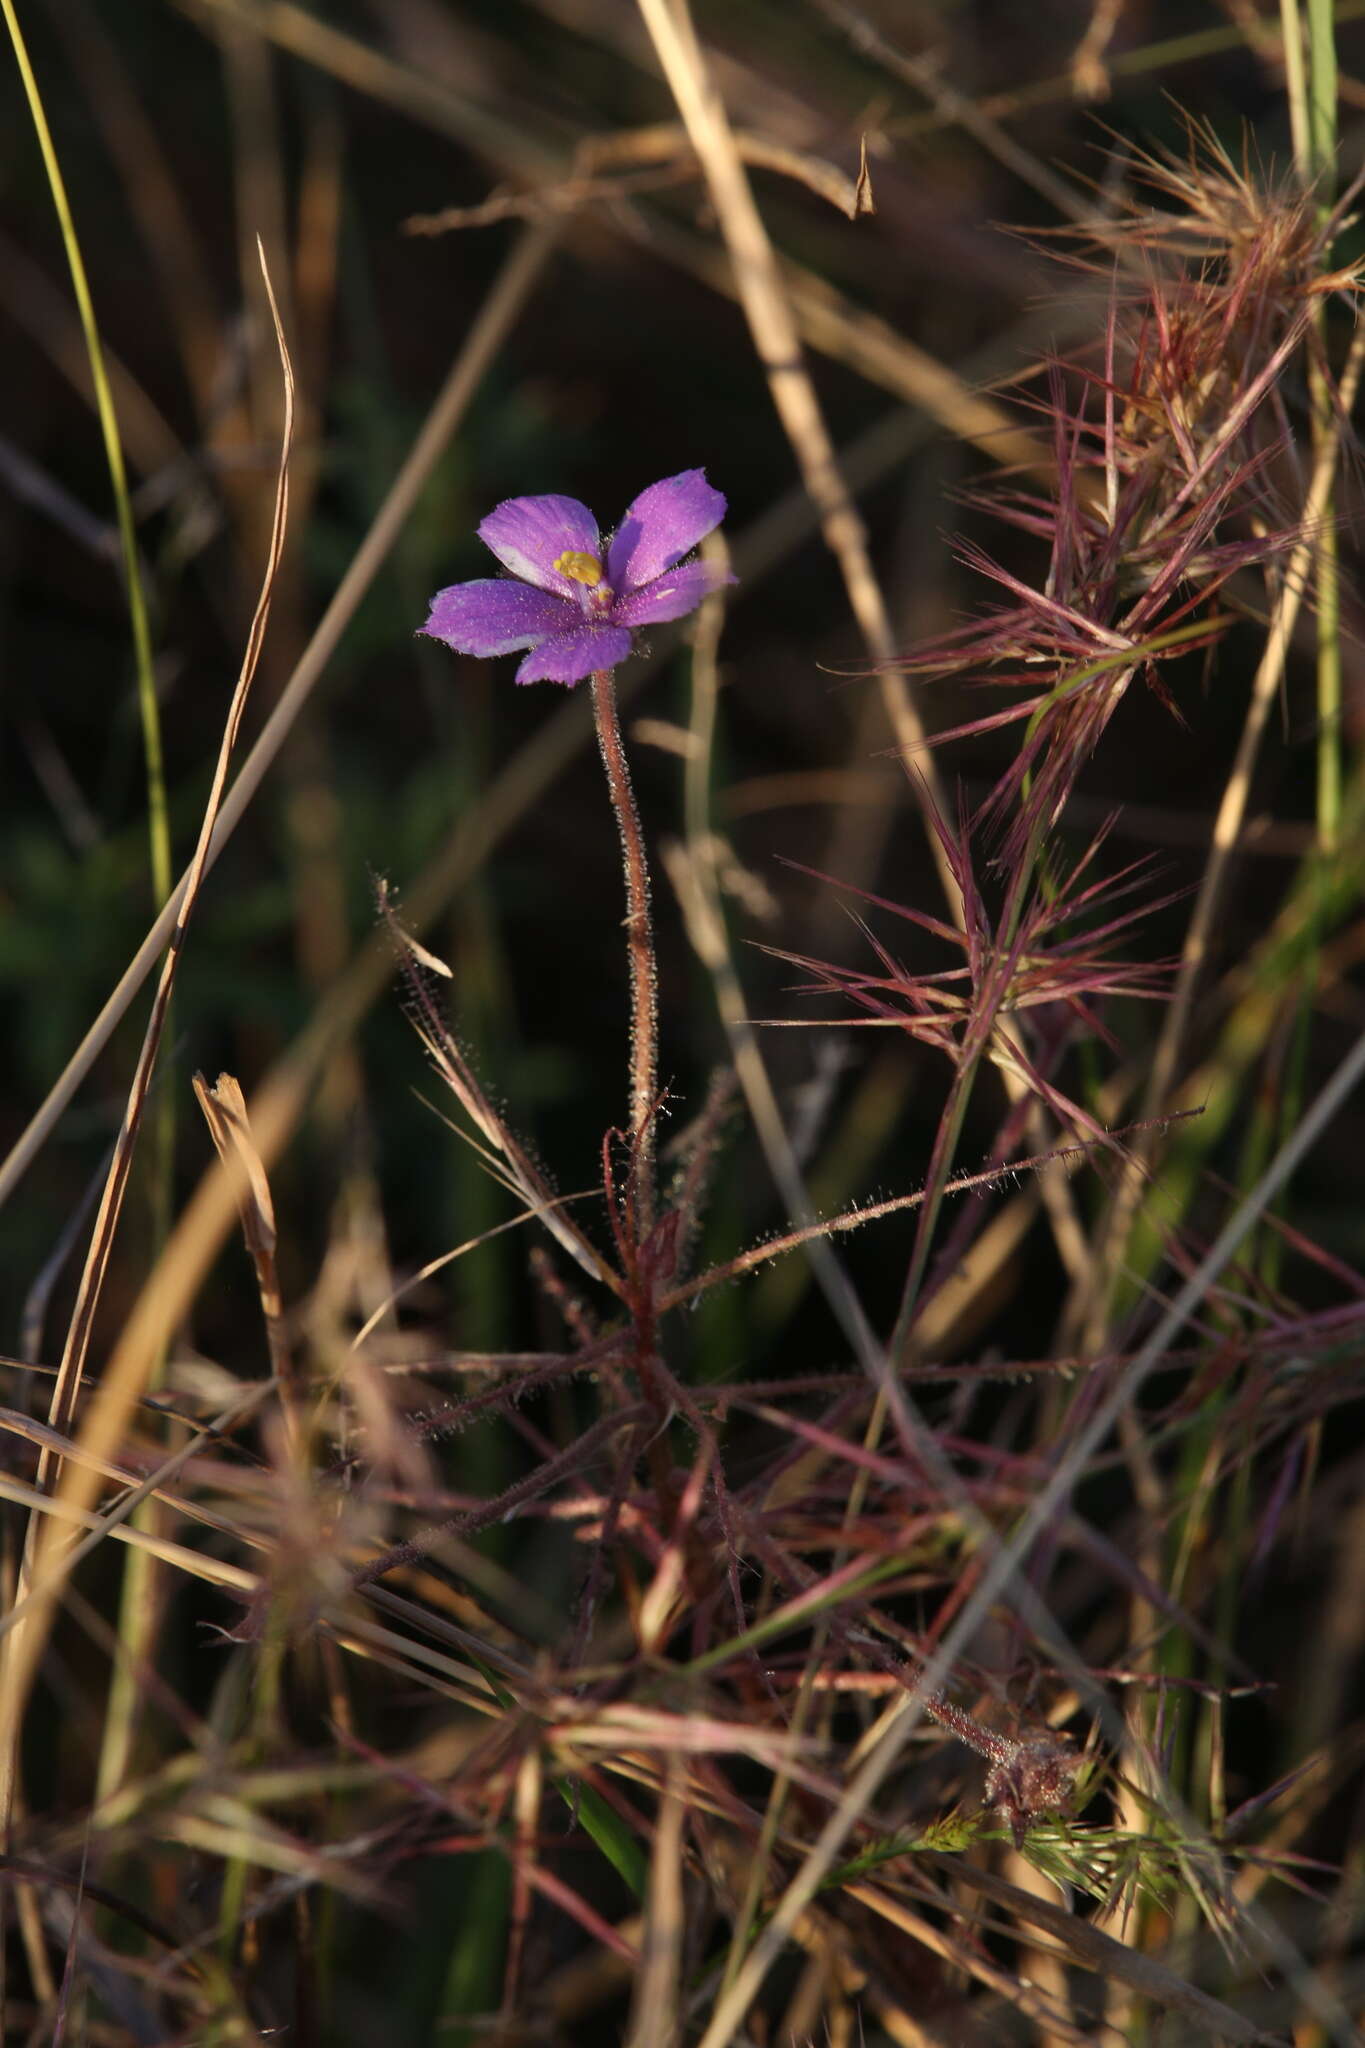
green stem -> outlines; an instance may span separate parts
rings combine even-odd
[[[116,415],[82,254],[59,162],[13,0],[0,0],[37,136],[67,256],[78,312],[87,350],[96,405],[115,502],[123,570],[130,614],[147,780],[153,890],[158,907],[168,898],[172,882],[170,838],[159,713],[156,701],[150,628],[138,557],[136,531]]]
[[[1333,499],[1329,499],[1316,540],[1315,563],[1318,706],[1317,819],[1320,851],[1333,854],[1340,843],[1342,796],[1342,680],[1338,546]],[[1336,107],[1337,73],[1332,0],[1307,0],[1308,50],[1307,135],[1309,158],[1306,170],[1318,190],[1320,219],[1329,215],[1337,149]],[[1309,359],[1309,386],[1314,456],[1330,442],[1336,430],[1333,397],[1325,359],[1325,307],[1320,301],[1313,329],[1317,350]]]
[[[1337,146],[1337,103],[1338,89],[1335,39],[1334,0],[1307,0],[1309,86],[1307,115],[1308,139],[1313,175],[1324,187],[1334,168]]]
[[[1280,0],[1287,92],[1297,171],[1305,187],[1317,189],[1319,221],[1329,216],[1337,147],[1337,70],[1333,0],[1306,0],[1303,15],[1296,0]],[[1319,847],[1330,855],[1340,843],[1342,793],[1340,607],[1337,537],[1333,520],[1333,501],[1329,496],[1314,541],[1314,581],[1316,605],[1318,746],[1317,751],[1317,818]],[[1316,459],[1335,432],[1335,414],[1326,366],[1324,308],[1319,304],[1314,321],[1308,376],[1313,453]]]
[[[150,622],[138,555],[136,528],[115,409],[79,238],[43,102],[13,0],[0,0],[42,157],[64,245],[89,363],[92,386],[116,511],[123,575],[130,617],[147,789],[152,889],[158,910],[167,900],[172,890],[172,854],[160,719],[156,697]],[[135,1551],[128,1561],[121,1602],[120,1636],[128,1655],[115,1666],[100,1775],[101,1791],[112,1790],[127,1769],[137,1705],[137,1672],[147,1649],[148,1620],[153,1611],[150,1560]],[[174,1096],[164,1089],[155,1109],[152,1179],[153,1241],[160,1248],[169,1234],[175,1123]],[[138,1520],[141,1526],[154,1526],[157,1512],[151,1503]]]

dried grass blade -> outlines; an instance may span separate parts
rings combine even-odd
[[[290,1353],[284,1330],[283,1309],[275,1257],[276,1235],[274,1207],[266,1171],[252,1138],[243,1091],[235,1077],[223,1072],[211,1088],[197,1072],[192,1081],[215,1148],[226,1166],[236,1162],[244,1178],[239,1203],[245,1243],[254,1265],[268,1340],[272,1371],[279,1381],[291,1432],[297,1429],[296,1403],[302,1390],[293,1385]]]
[[[209,846],[223,797],[229,764],[263,645],[271,599],[283,551],[288,509],[288,477],[294,413],[293,372],[268,273],[264,280],[273,315],[284,380],[285,413],[269,548],[261,591],[227,717],[211,789],[131,1086],[125,1117],[100,1206],[49,1413],[53,1428],[69,1429],[85,1363],[94,1316],[129,1175],[138,1129],[189,923],[208,864]],[[69,1567],[67,1536],[55,1519],[34,1514],[29,1523],[18,1598],[36,1590],[24,1627],[11,1632],[5,1656],[0,1705],[0,1770],[4,1773],[6,1806],[12,1794],[19,1726],[61,1584]],[[132,1380],[122,1389],[105,1388],[86,1429],[87,1448],[96,1459],[111,1448],[138,1393],[139,1385]],[[65,1506],[80,1514],[90,1507],[99,1484],[98,1470],[68,1468]],[[46,1449],[39,1458],[38,1488],[47,1489],[54,1459]]]
[[[685,1920],[683,1885],[685,1804],[684,1776],[678,1756],[669,1756],[651,1860],[649,1901],[644,1926],[642,1963],[637,1979],[627,2048],[672,2048],[678,2037],[679,1996]]]
[[[1085,2048],[1093,2037],[1075,2027],[1046,1993],[1022,1976],[1015,1976],[993,1960],[970,1935],[957,1936],[950,1926],[941,1928],[876,1886],[863,1883],[846,1886],[846,1895],[902,1930],[929,1951],[993,1990],[1000,1999],[1033,2022],[1050,2042],[1070,2044],[1070,2048]]]
[[[897,650],[888,611],[872,567],[861,517],[850,499],[821,407],[802,359],[798,328],[787,289],[754,197],[726,110],[707,67],[685,0],[637,0],[664,73],[703,168],[734,269],[736,287],[781,420],[803,473],[808,491],[821,512],[824,537],[841,571],[850,605],[874,663],[891,663]],[[903,676],[883,668],[880,678],[884,705],[900,749],[919,752],[925,741],[924,723]],[[961,898],[933,831],[929,843],[952,916],[961,918]],[[939,797],[933,765],[922,779],[931,797]]]
[[[131,1169],[132,1159],[183,948],[206,868],[207,852],[225,786],[228,767],[262,648],[273,589],[283,551],[288,502],[288,467],[293,428],[294,394],[293,372],[267,272],[266,283],[281,357],[285,394],[285,416],[276,497],[266,572],[239,677],[229,709],[208,802],[130,1089],[126,1111],[98,1212],[50,1408],[49,1420],[54,1429],[70,1427],[98,1302]],[[45,1452],[39,1462],[38,1481],[41,1487],[49,1478],[50,1460]]]
[[[236,828],[336,648],[357,607],[392,548],[489,365],[500,348],[558,239],[559,225],[553,222],[529,231],[511,256],[478,316],[406,460],[292,674],[224,799],[207,857],[210,866]],[[184,876],[53,1087],[0,1166],[0,1205],[6,1200],[44,1143],[174,933],[189,875]]]
[[[1267,2038],[1258,2027],[1227,2005],[1205,1993],[1144,1952],[1120,1942],[1074,1914],[960,1858],[944,1858],[944,1867],[960,1882],[1052,1936],[1065,1950],[1069,1960],[1108,1979],[1117,1979],[1143,1997],[1207,2029],[1213,2037],[1236,2043],[1255,2043]]]

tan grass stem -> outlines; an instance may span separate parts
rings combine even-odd
[[[736,288],[777,410],[820,516],[825,540],[840,569],[851,607],[871,659],[878,667],[883,703],[899,750],[915,763],[928,797],[944,809],[935,764],[925,752],[926,730],[906,678],[889,669],[897,650],[887,607],[872,567],[863,523],[849,495],[819,402],[802,357],[797,322],[727,114],[703,56],[685,0],[637,0],[663,70],[703,169],[733,266]],[[961,896],[938,839],[929,828],[930,847],[951,914],[961,922]]]

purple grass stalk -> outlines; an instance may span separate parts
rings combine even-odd
[[[657,1059],[657,972],[650,907],[650,882],[642,830],[621,733],[612,669],[602,669],[592,675],[592,698],[596,730],[610,796],[621,838],[627,907],[626,926],[631,998],[630,1093],[630,1125],[632,1136],[631,1182],[637,1237],[643,1239],[652,1227],[655,1203],[655,1125],[658,1102]]]

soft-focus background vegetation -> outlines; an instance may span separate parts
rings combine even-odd
[[[676,118],[636,14],[621,0],[540,7],[499,4],[338,9],[62,5],[27,24],[111,357],[148,574],[177,849],[186,858],[256,590],[275,456],[279,385],[253,250],[259,232],[286,299],[302,404],[289,558],[249,723],[259,726],[365,532],[519,230],[504,223],[422,238],[403,232],[411,218],[568,174],[579,141]],[[728,829],[775,921],[746,931],[800,947],[805,888],[773,856],[822,861],[842,829],[831,797],[887,804],[894,894],[924,903],[930,874],[896,764],[877,759],[869,688],[838,673],[867,666],[832,563],[798,502],[796,470],[734,300],[697,177],[645,198],[605,199],[574,218],[217,872],[178,997],[176,1067],[258,1074],[283,1051],[372,920],[372,875],[409,883],[561,703],[412,637],[433,588],[485,570],[475,523],[501,496],[567,489],[610,521],[647,480],[702,464],[729,496],[731,544],[759,543],[727,625],[722,779]],[[1086,9],[889,9],[870,17],[921,63],[924,91],[858,53],[818,9],[783,4],[704,13],[735,123],[854,175],[866,135],[877,215],[850,222],[792,177],[755,173],[778,247],[844,294],[810,359],[836,442],[856,450],[875,553],[903,641],[950,627],[974,600],[948,542],[971,522],[950,496],[991,464],[904,397],[920,366],[895,337],[972,380],[1012,374],[1083,327],[1069,279],[1000,225],[1057,226],[1057,210],[935,103],[935,80],[982,101],[1040,178],[1060,161],[1082,205],[1114,135],[1174,141],[1179,104],[1283,163],[1289,134],[1280,74],[1225,12],[1124,6],[1106,55],[1107,99],[1080,100],[1072,64]],[[13,73],[5,129],[5,634],[10,782],[5,814],[6,1135],[15,1136],[145,933],[150,908],[140,739],[107,483],[56,221]],[[601,920],[617,878],[590,750],[581,743],[444,913],[437,951],[457,955],[460,1028],[554,1159],[595,1144],[619,1055],[623,965]],[[345,1160],[374,1169],[396,1248],[413,1258],[466,1231],[478,1178],[411,1096],[416,1064],[395,1002],[378,1000],[282,1170],[297,1284],[313,1273]],[[1085,785],[1094,820],[1123,800],[1132,844],[1168,851],[1186,880],[1202,852],[1208,777],[1241,717],[1236,689],[1220,682],[1197,730],[1176,740],[1158,706],[1137,694]],[[130,1061],[117,1043],[7,1214],[7,1271],[22,1298],[117,1126]],[[689,1097],[722,1043],[666,914],[666,1069]],[[640,758],[641,801],[655,835],[678,828],[678,761],[658,752]],[[1267,798],[1287,823],[1304,812],[1311,735],[1298,728]],[[643,715],[685,719],[685,674],[659,649],[644,684]],[[502,1314],[493,1253],[452,1283],[469,1312]],[[949,771],[979,795],[1013,742],[955,754]],[[865,1186],[915,1157],[914,1133],[883,1117],[896,1151],[864,1158]],[[792,1086],[816,1070],[805,1038],[776,1051]],[[952,725],[964,710],[947,685],[929,703],[931,725]],[[865,340],[864,311],[893,331]]]
[[[281,1291],[302,1348],[340,1373],[348,1338],[403,1277],[512,1212],[447,1126],[396,978],[372,963],[376,877],[386,877],[451,970],[449,1016],[488,1091],[567,1194],[599,1180],[601,1132],[625,1114],[620,867],[584,694],[513,687],[511,662],[477,664],[413,635],[440,585],[487,572],[477,520],[501,497],[567,491],[605,526],[645,483],[695,465],[726,493],[738,577],[721,644],[714,819],[751,1016],[830,1018],[761,947],[864,960],[865,940],[839,898],[793,861],[938,915],[942,909],[921,827],[840,578],[800,479],[735,295],[701,171],[681,135],[631,142],[678,116],[639,14],[626,0],[30,0],[21,15],[91,283],[129,470],[158,684],[177,874],[193,844],[263,568],[282,408],[255,240],[260,236],[292,349],[299,406],[287,549],[239,760],[280,700],[454,365],[478,352],[455,427],[216,863],[186,953],[91,1354],[94,1377],[138,1296],[167,1225],[159,1135],[171,1130],[178,1215],[214,1157],[189,1081],[235,1073],[249,1096],[295,1058],[305,1078],[272,1176]],[[1292,157],[1278,13],[1265,4],[915,4],[915,0],[698,0],[695,15],[799,312],[815,388],[867,525],[899,645],[947,632],[982,601],[953,537],[967,535],[1034,575],[1043,556],[960,496],[999,468],[1000,432],[968,408],[1051,350],[1092,344],[1104,331],[1105,277],[1058,266],[1047,235],[1105,203],[1126,143],[1187,149],[1183,109],[1260,175]],[[107,473],[62,237],[8,44],[0,67],[0,1154],[17,1142],[135,953],[156,907],[128,611]],[[379,1816],[344,1775],[422,1741],[439,1755],[441,1717],[414,1684],[361,1674],[346,1742],[335,1741],[335,1695],[307,1674],[290,1694],[291,1766],[316,1761],[317,1785],[287,1808],[288,1849],[250,1842],[239,1810],[157,1831],[161,1780],[95,1852],[98,1875],[184,1942],[204,1937],[180,2005],[142,1978],[158,1954],[98,1901],[69,1984],[73,1893],[26,1889],[9,1923],[13,2039],[420,2042],[502,1999],[507,1864],[438,1852],[417,1794]],[[1230,1806],[1312,1759],[1332,1810],[1286,1829],[1337,1918],[1278,1893],[1277,1912],[1359,2010],[1361,1511],[1358,1430],[1350,1407],[1261,1480],[1299,1503],[1210,1597],[1240,1685],[1271,1685],[1218,1723]],[[1076,846],[1120,805],[1108,868],[1153,851],[1164,893],[1197,883],[1262,638],[1253,606],[1207,669],[1197,653],[1179,675],[1183,724],[1136,686],[1113,721],[1066,816]],[[896,1033],[773,1031],[762,1039],[789,1128],[824,1213],[922,1183],[946,1092],[947,1066]],[[141,1034],[147,997],[133,1000],[39,1151],[10,1186],[3,1221],[3,1348],[54,1366]],[[686,635],[656,634],[648,663],[631,663],[624,713],[656,879],[663,1074],[675,1097],[671,1131],[700,1110],[711,1069],[726,1056],[711,980],[689,947],[663,850],[684,831],[681,735],[692,715]],[[74,1875],[101,1765],[121,1560],[105,1544],[54,1634],[25,1751],[15,1853]],[[211,1586],[167,1583],[127,1740],[144,1786],[192,1745],[176,1715],[257,1728],[242,1770],[279,1758],[242,1704],[254,1651],[223,1642],[241,1609]],[[1322,1000],[1278,1006],[1222,1134],[1200,1163],[1242,1182],[1363,1021],[1351,979],[1359,923],[1340,914]],[[697,1313],[685,1370],[696,1381],[844,1370],[848,1345],[796,1259],[722,1290]],[[1273,715],[1214,977],[1255,946],[1312,843],[1315,744],[1311,691]],[[422,1282],[403,1301],[411,1353],[521,1353],[565,1341],[514,1230]],[[979,1987],[979,2011],[942,1984],[958,1964],[875,1945],[845,1905],[858,2032],[873,2041],[1090,2038],[1083,2000],[1072,2037]],[[522,2016],[505,2040],[624,2039],[628,1972],[543,1896],[530,1916]],[[166,1396],[203,1419],[267,1367],[259,1298],[232,1232],[173,1342]],[[1324,1258],[1302,1256],[1289,1280],[1310,1310],[1340,1298],[1343,1268],[1365,1261],[1358,1102],[1314,1149],[1287,1211]],[[1043,1356],[1066,1278],[1041,1216],[963,1313],[952,1346],[975,1360]],[[728,1134],[704,1232],[720,1259],[787,1217],[742,1118]],[[569,1787],[539,1811],[560,1880],[623,1925],[638,1903],[579,1826]],[[500,1531],[482,1546],[567,1616],[584,1566],[553,1520]],[[883,1332],[896,1314],[910,1229],[903,1219],[868,1228],[845,1253],[867,1314]],[[494,1495],[528,1455],[517,1432],[472,1431],[437,1449],[441,1480],[457,1492]],[[1359,169],[1365,9],[1338,6],[1342,184]],[[955,744],[938,758],[969,805],[1001,775],[1019,745],[1015,727]],[[1348,751],[1365,718],[1347,471],[1343,640]],[[345,1863],[355,1896],[312,1885],[302,1844],[376,1831]],[[1110,1537],[1150,1562],[1217,1527],[1152,1524],[1143,1550],[1124,1518],[1088,1504]],[[1022,1451],[1019,1398],[1008,1382],[971,1410],[973,1434]],[[1166,1902],[1192,1979],[1239,2002],[1181,1903]],[[984,700],[958,679],[924,693],[930,728],[978,716]],[[796,1973],[739,2039],[827,2037],[781,2016]],[[994,1092],[973,1101],[958,1157],[975,1166],[1000,1116]],[[568,1442],[576,1418],[566,1391],[534,1410],[542,1441]],[[1179,952],[1184,909],[1168,907],[1143,941],[1149,957]],[[219,1936],[241,1903],[275,1886],[245,1947]],[[735,1486],[772,1444],[757,1423],[733,1440]],[[865,154],[875,211],[851,220],[838,204]],[[553,219],[553,244],[506,298],[508,269]],[[1265,2024],[1344,2039],[1292,2000]],[[1131,1051],[1154,1026],[1118,1003],[1107,1020]],[[46,1414],[46,1391],[12,1370],[6,1403]],[[1208,2022],[1188,2011],[1163,2039],[1204,2038]],[[1186,1212],[1200,1243],[1223,1197]],[[941,1811],[980,1800],[949,1775]]]

